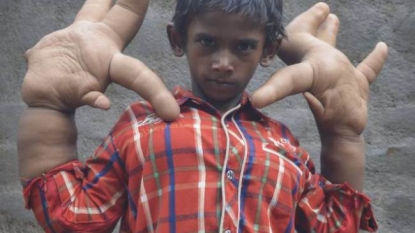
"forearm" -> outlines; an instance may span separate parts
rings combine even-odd
[[[50,170],[55,167],[77,158],[77,149],[76,145],[77,137],[77,131],[73,114],[68,114],[53,110],[42,108],[35,108],[29,107],[22,113],[19,125],[17,143],[18,151],[19,175],[23,180],[37,177]]]
[[[365,144],[363,136],[359,136],[355,137],[331,137],[322,139],[321,164],[321,174],[333,183],[341,183],[348,182],[352,187],[358,191],[362,191],[364,182],[365,168]]]

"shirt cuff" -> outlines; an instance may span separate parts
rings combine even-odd
[[[76,178],[82,178],[84,175],[82,171],[83,166],[80,161],[72,161],[65,164],[59,166],[53,169],[48,172],[43,174],[39,177],[34,178],[29,180],[25,180],[25,186],[23,190],[23,196],[25,203],[25,209],[32,209],[34,205],[37,205],[41,203],[34,203],[42,200],[36,199],[31,201],[33,192],[37,189],[43,189],[45,192],[49,188],[57,188],[50,186],[54,184],[53,177],[58,173],[64,171],[68,172],[69,171],[74,173]],[[59,195],[57,192],[53,195]]]
[[[348,202],[352,205],[350,211],[355,210],[354,214],[358,216],[360,213],[360,229],[370,232],[376,232],[378,228],[377,222],[376,222],[372,208],[370,198],[366,195],[353,189],[348,183],[339,184],[335,184],[327,183],[324,187],[326,194],[331,195],[329,194],[336,196],[340,194],[343,198],[353,200]]]

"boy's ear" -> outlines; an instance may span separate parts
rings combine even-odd
[[[185,54],[184,45],[183,41],[184,41],[179,32],[175,29],[174,24],[170,22],[167,26],[167,33],[171,48],[175,56],[180,57],[181,57]]]
[[[278,38],[275,42],[271,42],[267,43],[266,44],[264,47],[262,57],[260,61],[260,65],[263,67],[267,67],[271,65],[272,63],[272,61],[280,47],[283,40]]]

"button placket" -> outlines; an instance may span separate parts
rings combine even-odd
[[[239,163],[236,157],[232,153],[235,143],[238,143],[232,131],[235,127],[234,122],[225,119],[236,109],[240,107],[239,106],[224,115],[221,120],[221,125],[227,139],[226,142],[227,143],[226,147],[225,158],[222,176],[223,182],[222,186],[223,202],[223,213],[220,226],[222,233],[230,233],[235,232],[234,228],[237,224],[237,219],[239,215],[237,209],[238,203],[235,202],[235,195],[238,195],[238,190],[237,186],[236,177],[238,176],[237,172],[234,168],[238,167],[237,163]]]

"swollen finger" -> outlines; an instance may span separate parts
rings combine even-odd
[[[286,27],[286,31],[288,38],[287,40],[283,40],[280,48],[278,52],[278,55],[285,63],[290,65],[301,61],[307,53],[314,43],[309,43],[312,41],[318,41],[313,37],[317,35],[317,31],[326,20],[330,12],[330,10],[327,4],[321,2],[316,4],[308,10],[298,16]]]
[[[334,47],[336,46],[338,29],[339,29],[339,20],[337,16],[333,14],[330,14],[325,21],[320,27],[318,30],[317,34],[317,38],[333,46]]]
[[[323,24],[330,12],[330,8],[329,7],[326,3],[320,2],[319,2],[312,7],[295,18],[287,27],[287,32],[288,34],[296,32],[307,32],[313,34],[311,35],[316,35],[317,31],[321,24]]]
[[[357,69],[364,74],[368,81],[370,83],[374,82],[381,70],[387,58],[388,54],[388,48],[386,44],[382,42],[379,42],[371,53],[357,66]]]
[[[258,108],[262,108],[271,104],[288,96],[300,93],[305,92],[311,88],[313,81],[313,70],[311,66],[307,63],[300,63],[298,64],[292,65],[282,69],[273,74],[269,80],[266,83],[253,93],[252,98],[252,102],[254,106]]]
[[[128,89],[132,90],[151,103],[157,115],[161,117],[163,120],[170,121],[174,120],[178,117],[180,109],[177,102],[169,91],[159,77],[141,62],[131,57],[119,53],[115,55],[111,63],[110,70],[110,74],[111,80],[123,86]]]
[[[145,16],[148,6],[149,0],[118,0],[116,4],[112,7],[108,13],[102,21],[104,23],[110,27],[122,40],[122,47],[125,47],[132,39],[136,34],[141,26]]]
[[[112,0],[86,0],[83,6],[78,13],[75,19],[75,23],[77,21],[81,21],[81,20],[97,22],[102,20],[112,6]]]

